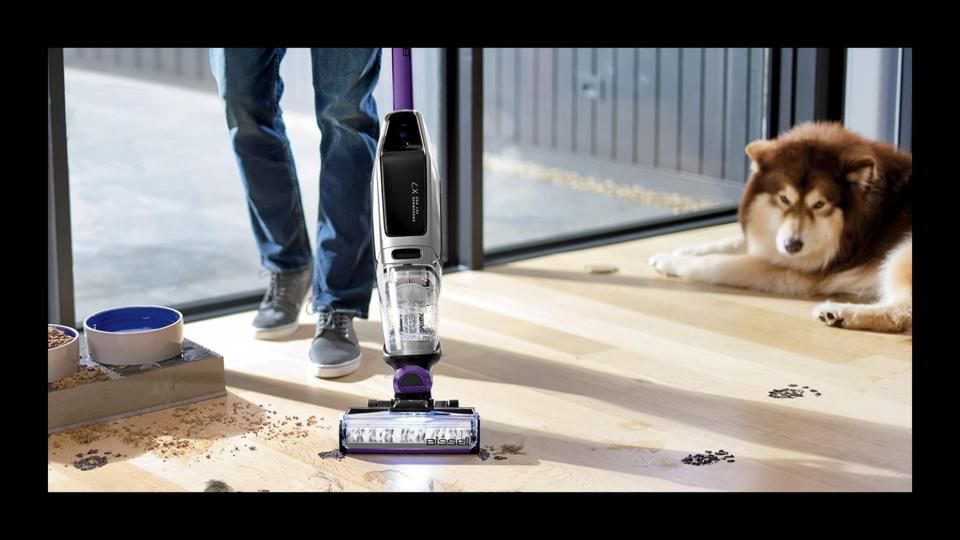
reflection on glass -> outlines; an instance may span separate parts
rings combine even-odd
[[[484,248],[489,251],[570,235],[588,233],[717,207],[737,205],[749,169],[744,147],[751,140],[765,136],[767,54],[765,49],[702,49],[502,48],[484,50]]]

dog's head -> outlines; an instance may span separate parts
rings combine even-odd
[[[883,159],[878,153],[878,143],[870,142],[834,123],[805,123],[797,126],[773,140],[760,140],[750,143],[745,150],[752,162],[752,173],[746,185],[740,208],[740,218],[751,253],[788,266],[809,271],[824,268],[832,262],[840,250],[845,229],[856,205],[869,204],[870,192],[876,188]]]

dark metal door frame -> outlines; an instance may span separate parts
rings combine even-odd
[[[771,52],[770,87],[770,109],[768,133],[771,139],[799,122],[824,120],[842,121],[846,70],[846,48],[773,48]]]
[[[65,118],[63,48],[48,48],[48,322],[75,327],[72,246],[67,148]]]
[[[901,51],[900,100],[898,145],[902,148],[912,152],[912,127],[913,123],[912,108],[912,63],[912,48],[903,48]]]
[[[445,236],[448,240],[448,264],[455,268],[477,270],[484,268],[483,228],[483,50],[479,48],[453,48],[445,50],[445,85],[446,133],[447,179],[448,191],[446,212],[448,229]]]

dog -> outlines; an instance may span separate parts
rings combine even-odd
[[[836,123],[813,122],[798,125],[773,140],[756,140],[744,148],[753,164],[737,214],[743,235],[716,242],[653,255],[648,263],[661,273],[709,283],[754,289],[770,293],[798,296],[822,296],[843,295],[864,303],[823,302],[813,309],[813,318],[833,327],[895,333],[912,332],[912,154],[885,143],[867,140]]]

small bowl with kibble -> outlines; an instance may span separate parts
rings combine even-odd
[[[73,328],[56,324],[48,324],[48,383],[52,383],[76,372],[79,367],[80,350],[77,330]]]

